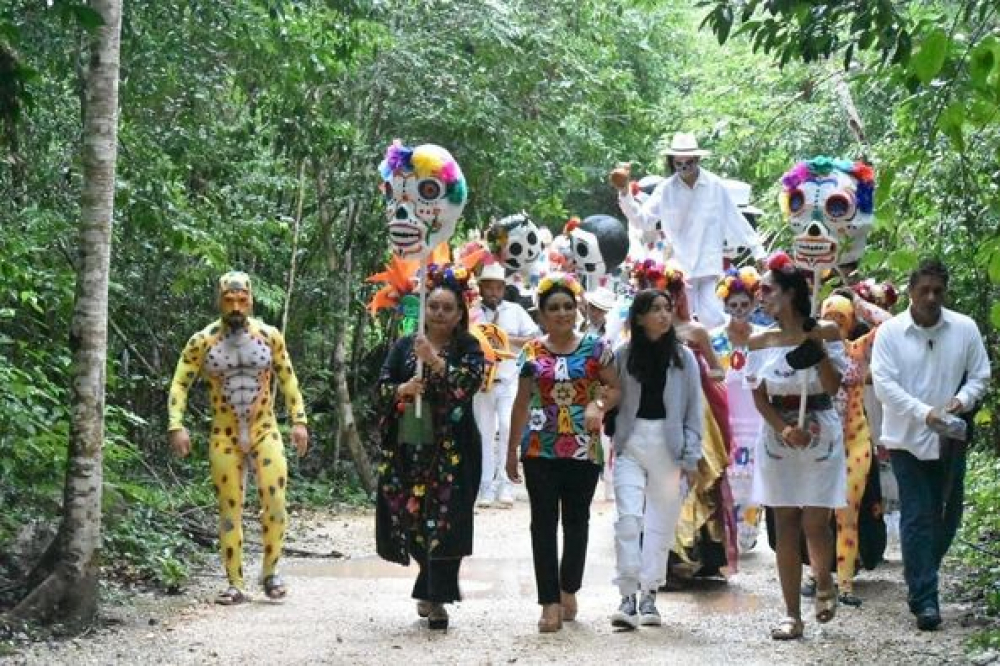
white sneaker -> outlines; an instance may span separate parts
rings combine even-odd
[[[481,488],[476,501],[476,506],[482,508],[488,508],[493,506],[495,497],[494,491],[491,485],[483,485]]]
[[[512,485],[508,482],[501,482],[499,488],[497,495],[497,504],[502,507],[507,508],[513,507],[514,503],[514,497]]]

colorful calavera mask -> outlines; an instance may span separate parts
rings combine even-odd
[[[570,237],[572,257],[576,272],[591,277],[600,278],[612,272],[619,267],[626,257],[629,249],[629,238],[625,225],[615,218],[607,215],[593,215],[580,222],[572,220],[567,224],[564,233]]]
[[[386,152],[386,156],[379,169],[383,181],[382,189],[386,199],[386,209],[390,242],[394,252],[399,256],[407,258],[424,258],[441,243],[450,239],[467,200],[466,182],[458,164],[447,150],[431,143],[409,148],[396,139]]]
[[[542,243],[539,228],[524,212],[509,216],[493,223],[487,231],[487,239],[494,254],[505,268],[519,272],[528,271],[542,253]]]
[[[867,237],[873,222],[874,174],[872,167],[864,163],[819,156],[799,163],[782,177],[783,191],[778,199],[781,209],[791,225],[796,235],[794,246],[797,261],[813,267],[829,267],[857,262],[865,248]]]

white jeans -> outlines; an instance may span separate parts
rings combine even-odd
[[[673,458],[664,439],[664,421],[638,419],[622,453],[614,459],[614,488],[618,518],[615,524],[615,542],[617,562],[615,583],[623,596],[633,594],[639,590],[654,591],[665,582],[668,554],[673,542],[682,504],[680,493],[681,468]]]
[[[713,276],[689,278],[690,286],[686,288],[686,292],[691,313],[697,316],[698,321],[708,329],[711,330],[725,323],[725,314],[722,301],[716,294],[716,286],[718,278]]]
[[[516,382],[496,383],[490,392],[479,392],[475,395],[473,405],[474,417],[480,431],[482,442],[482,468],[481,489],[490,490],[495,482],[502,483],[509,482],[506,472],[506,454],[510,429],[511,414],[516,393]],[[499,445],[495,439],[499,431]]]

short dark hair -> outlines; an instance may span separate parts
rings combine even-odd
[[[913,288],[921,277],[930,277],[938,279],[942,281],[947,288],[950,277],[948,269],[940,259],[931,257],[923,259],[915,270],[910,274],[909,278],[908,287]]]

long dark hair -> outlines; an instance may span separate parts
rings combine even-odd
[[[655,341],[649,339],[644,329],[637,321],[639,317],[649,312],[657,298],[663,297],[672,308],[675,302],[666,291],[655,289],[647,289],[639,292],[634,298],[628,317],[628,323],[630,334],[630,344],[626,368],[640,383],[657,381],[672,364],[679,368],[683,366],[682,356],[675,328],[672,326],[665,334]]]
[[[784,292],[792,291],[791,305],[795,313],[807,320],[812,319],[810,288],[804,272],[798,268],[792,267],[789,271],[787,267],[783,270],[770,270],[774,281]],[[815,275],[813,279],[819,279],[819,275]]]
[[[578,302],[577,296],[569,286],[561,283],[556,283],[542,292],[538,293],[538,307],[540,311],[544,311],[546,302],[554,295],[561,293],[567,295],[576,302]]]

